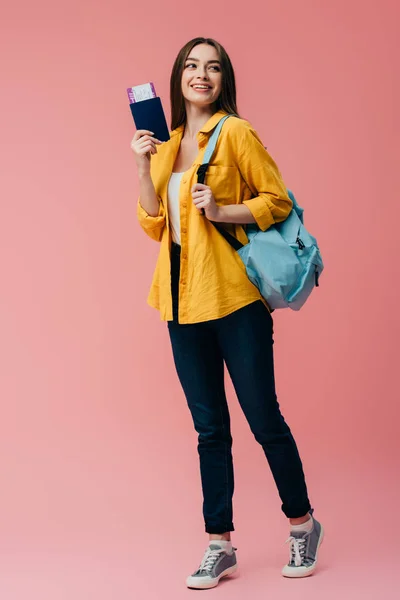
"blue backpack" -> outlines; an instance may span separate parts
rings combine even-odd
[[[293,310],[299,310],[306,301],[314,287],[319,285],[318,279],[324,267],[317,241],[306,229],[303,223],[303,210],[298,204],[292,192],[288,189],[288,194],[293,203],[292,211],[284,221],[269,227],[266,231],[261,231],[256,224],[246,225],[246,232],[249,242],[244,245],[228,232],[218,223],[211,222],[218,231],[237,252],[245,265],[247,274],[251,282],[256,286],[272,310],[289,307]],[[230,115],[226,115],[219,121],[210,138],[206,148],[202,165],[197,169],[198,183],[204,183],[207,168],[215,148],[220,131],[224,122]]]

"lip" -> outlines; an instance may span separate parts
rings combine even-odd
[[[196,90],[194,91],[202,92],[206,92],[211,90],[212,89],[209,85],[206,89],[195,89],[195,86],[200,84],[194,84],[191,87]],[[204,84],[207,85],[209,84]]]

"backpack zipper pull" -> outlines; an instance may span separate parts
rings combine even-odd
[[[318,288],[319,286],[319,273],[317,269],[317,268],[316,266],[315,273],[315,284]]]

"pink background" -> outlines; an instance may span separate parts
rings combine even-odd
[[[134,130],[125,88],[153,80],[169,117],[169,75],[177,52],[186,41],[200,34],[214,37],[227,47],[237,75],[239,113],[254,124],[304,209],[306,225],[319,241],[326,266],[320,286],[300,313],[275,312],[275,351],[278,398],[301,451],[312,503],[326,530],[318,574],[297,583],[279,576],[288,555],[288,526],[264,455],[252,436],[229,383],[236,479],[234,541],[241,567],[236,577],[208,593],[224,598],[277,598],[372,599],[397,597],[394,571],[398,569],[398,466],[399,462],[398,317],[398,140],[398,4],[394,1],[337,0],[329,2],[287,0],[222,4],[217,3],[98,1],[13,2],[1,12],[1,259],[0,593],[3,600],[178,599],[190,597],[183,580],[197,567],[207,543],[202,517],[196,434],[173,367],[166,327],[145,302],[159,246],[144,235],[136,222],[137,176],[130,145]]]

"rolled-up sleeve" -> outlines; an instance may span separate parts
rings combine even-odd
[[[154,217],[149,215],[141,205],[139,196],[137,207],[137,215],[139,223],[142,228],[149,237],[154,240],[160,242],[162,238],[163,231],[165,227],[166,223],[166,219],[165,210],[161,201],[160,202],[159,215]]]
[[[236,139],[238,151],[237,160],[239,171],[254,197],[243,202],[250,210],[259,228],[264,231],[272,225],[285,220],[291,211],[293,204],[288,194],[280,173],[276,164],[265,148],[257,133],[248,121],[242,121],[243,125],[236,134]]]

